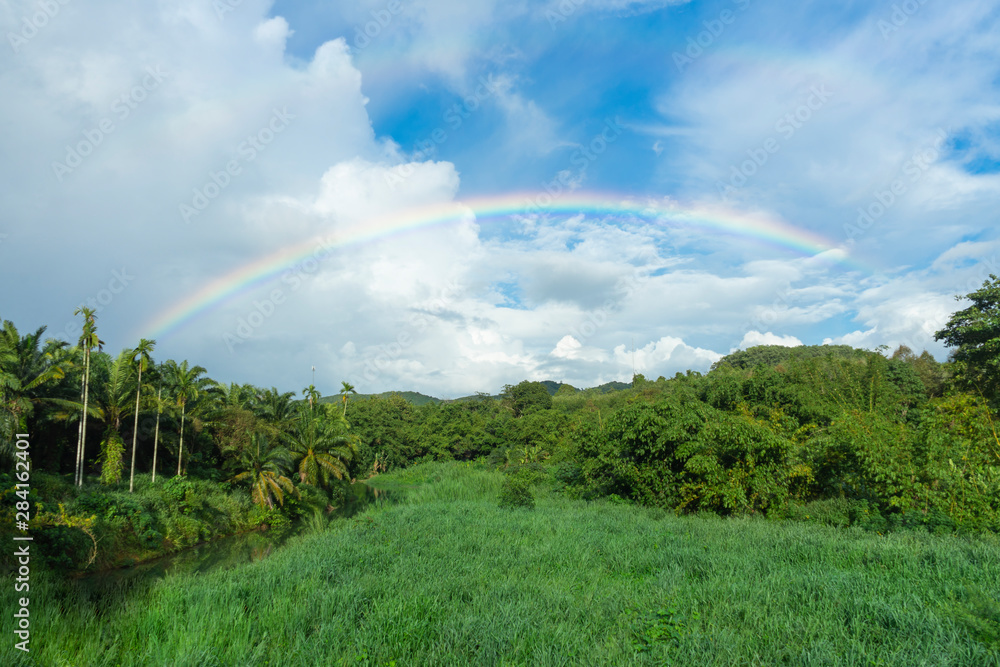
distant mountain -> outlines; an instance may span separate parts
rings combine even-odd
[[[396,393],[415,406],[418,407],[431,403],[437,404],[442,403],[442,399],[440,399],[412,391],[390,391],[377,394],[350,394],[349,401],[365,400],[374,397],[387,398]],[[340,404],[342,399],[340,395],[334,395],[320,398],[319,403],[329,403]]]
[[[385,398],[397,394],[417,407],[432,403],[437,404],[459,402],[476,401],[486,397],[498,400],[502,399],[502,394],[488,395],[483,393],[452,399],[441,399],[411,391],[391,391],[378,394],[351,394],[350,401],[363,400],[376,396]],[[631,388],[631,384],[620,382],[609,382],[596,387],[582,390],[560,382],[547,380],[541,382],[546,388],[550,395],[555,395],[561,388],[566,387],[574,393],[581,391],[593,392],[602,394]],[[321,397],[319,403],[329,403],[338,404],[342,401],[340,395]]]
[[[631,388],[632,384],[622,382],[612,381],[590,389],[586,391],[594,391],[602,394]]]

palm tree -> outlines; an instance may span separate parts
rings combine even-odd
[[[299,413],[294,392],[279,392],[276,387],[265,390],[257,390],[250,410],[263,423],[262,429],[272,437],[284,441],[286,433],[293,429]]]
[[[249,481],[251,485],[252,501],[262,507],[274,508],[274,499],[282,506],[285,493],[298,493],[292,482],[285,474],[291,465],[287,450],[273,446],[265,434],[253,433],[250,447],[242,453],[241,464],[245,470],[229,480],[237,482]]]
[[[33,333],[21,336],[13,323],[5,320],[0,327],[0,436],[4,455],[11,453],[10,447],[15,440],[15,433],[28,431],[28,419],[33,415],[35,406],[42,403],[49,403],[72,409],[78,408],[77,403],[42,394],[41,390],[65,377],[67,369],[73,365],[65,347],[65,343],[50,339],[42,347],[38,346],[46,327],[41,327]]]
[[[182,414],[179,445],[177,476],[182,475],[183,442],[187,405],[189,401],[196,401],[201,393],[213,384],[209,378],[202,376],[208,371],[202,366],[189,367],[186,360],[179,364],[172,360],[166,362],[168,372],[173,388],[176,403],[181,409]]]
[[[76,486],[82,486],[85,455],[86,427],[89,397],[89,384],[91,352],[95,346],[99,352],[103,347],[103,342],[99,338],[96,332],[96,317],[94,309],[81,307],[74,310],[74,315],[82,314],[84,318],[83,330],[78,344],[83,349],[84,363],[84,371],[82,379],[82,389],[81,393],[82,411],[79,429],[76,470]]]
[[[122,425],[132,407],[131,403],[133,374],[131,350],[123,350],[114,361],[107,363],[106,355],[99,355],[101,370],[107,364],[107,379],[96,393],[95,398],[97,416],[105,423],[105,438],[102,444],[103,461],[102,466],[102,481],[106,483],[116,483],[120,480],[125,446],[120,434]]]
[[[343,405],[343,416],[347,417],[346,416],[346,411],[348,400],[348,394],[356,394],[355,387],[346,381],[342,381],[342,385],[341,394]]]
[[[158,390],[156,401],[157,413],[154,436],[154,447],[152,467],[152,477],[151,482],[155,484],[155,478],[157,467],[158,441],[160,420],[163,411],[164,403],[162,399],[162,395],[163,389],[161,384]]]
[[[309,405],[311,410],[317,405],[319,401],[320,395],[315,386],[312,384],[308,387],[303,389],[302,394],[308,398]]]
[[[132,353],[132,361],[137,363],[137,369],[138,373],[136,397],[135,416],[131,457],[130,480],[129,492],[133,492],[134,486],[134,477],[139,411],[139,405],[142,385],[141,383],[142,373],[147,364],[153,363],[150,354],[155,347],[155,341],[142,338],[137,346]]]
[[[328,485],[331,478],[343,479],[348,476],[348,464],[357,454],[356,439],[346,433],[346,422],[341,414],[333,418],[325,411],[321,411],[319,416],[303,411],[294,430],[289,435],[293,457],[296,462],[301,482],[324,487]]]
[[[211,408],[205,412],[203,419],[211,430],[219,450],[224,456],[239,455],[250,446],[250,441],[252,433],[263,433],[279,442],[284,438],[284,433],[260,416],[266,411],[258,399],[265,394],[251,385],[229,384],[216,383],[210,390],[213,399]]]

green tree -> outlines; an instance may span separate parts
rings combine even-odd
[[[953,314],[944,328],[935,333],[935,340],[942,341],[950,348],[955,348],[950,356],[956,365],[956,378],[960,384],[970,389],[977,389],[993,402],[1000,396],[1000,278],[991,274],[979,289],[964,296],[956,296],[956,301],[968,300],[972,302],[971,306]]]
[[[346,412],[348,400],[348,395],[357,393],[353,385],[346,381],[342,381],[341,395],[343,406],[343,411],[342,415],[346,417]]]
[[[552,397],[544,384],[525,380],[516,385],[505,385],[503,389],[502,400],[505,406],[511,410],[516,418],[533,411],[552,408]]]
[[[39,344],[46,327],[42,327],[33,333],[22,336],[11,321],[4,321],[0,330],[0,439],[1,455],[10,456],[16,433],[28,432],[28,420],[33,415],[35,407],[42,403],[52,403],[77,408],[76,404],[49,396],[47,392],[50,387],[65,376],[72,363],[66,352],[64,343],[49,339],[43,347]]]
[[[132,384],[134,380],[131,351],[123,350],[114,361],[107,363],[107,355],[98,355],[102,375],[106,366],[106,379],[95,394],[95,399],[98,418],[104,422],[105,426],[104,438],[101,444],[102,462],[101,481],[107,484],[117,483],[120,479],[124,447],[120,431],[123,422],[132,408]]]
[[[241,460],[242,472],[234,476],[230,481],[239,482],[250,482],[252,502],[264,507],[273,508],[275,499],[282,506],[285,494],[297,492],[292,482],[286,474],[291,467],[291,459],[287,450],[273,445],[265,434],[253,434],[250,446],[242,453]]]
[[[348,467],[357,454],[356,439],[347,433],[347,425],[342,415],[333,416],[326,413],[326,406],[317,406],[322,409],[319,414],[314,414],[312,410],[302,412],[296,427],[289,436],[293,461],[297,463],[297,470],[302,482],[323,488],[327,487],[331,478],[342,479],[349,476]]]
[[[131,455],[130,482],[129,488],[130,494],[134,489],[134,480],[136,449],[138,429],[138,421],[140,409],[140,400],[142,385],[142,372],[152,361],[150,354],[155,347],[155,341],[143,338],[132,352],[132,361],[137,364],[137,371],[138,375],[137,380],[135,414],[135,418],[133,432],[133,439]]]
[[[201,366],[189,367],[187,360],[179,364],[172,360],[167,360],[166,365],[176,404],[181,410],[181,422],[178,455],[178,462],[177,475],[182,475],[182,465],[185,421],[189,402],[197,401],[200,395],[213,384],[209,378],[203,377],[207,370]]]
[[[84,319],[83,330],[78,343],[83,352],[84,362],[84,371],[81,382],[81,399],[82,405],[78,439],[76,466],[76,485],[82,487],[85,456],[86,432],[86,427],[89,397],[89,389],[91,354],[92,349],[96,347],[100,352],[104,343],[99,339],[96,329],[96,317],[94,309],[81,307],[74,310],[74,315],[81,314]]]

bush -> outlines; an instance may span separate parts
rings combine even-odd
[[[530,478],[524,474],[516,474],[507,476],[504,481],[499,496],[499,507],[504,508],[522,508],[533,509],[535,506],[535,501],[530,488],[531,482]]]

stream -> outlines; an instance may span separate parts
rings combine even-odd
[[[276,552],[291,537],[307,530],[304,525],[282,531],[257,531],[225,537],[130,567],[91,573],[72,580],[79,592],[97,604],[98,613],[117,599],[148,589],[158,580],[170,575],[185,574],[203,574],[261,560]],[[374,504],[395,502],[394,494],[370,487],[361,482],[350,486],[344,503],[329,515],[333,518],[350,518]]]

